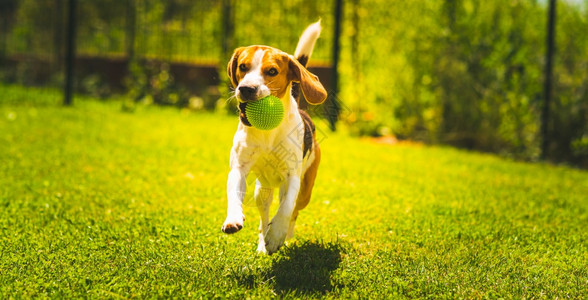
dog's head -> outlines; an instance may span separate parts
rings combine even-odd
[[[237,99],[242,103],[258,100],[271,94],[283,100],[287,91],[288,93],[291,82],[299,82],[302,91],[309,104],[321,104],[327,98],[327,93],[316,75],[311,73],[292,56],[286,53],[274,48],[266,46],[251,46],[245,47],[237,48],[233,54],[228,64],[227,72],[234,88]]]

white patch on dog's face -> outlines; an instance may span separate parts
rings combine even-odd
[[[239,83],[236,89],[236,95],[239,99],[243,99],[240,88],[243,87],[247,87],[255,89],[256,91],[255,99],[259,99],[267,96],[271,93],[265,82],[262,72],[263,58],[265,54],[265,50],[260,49],[255,52],[251,61],[251,67],[247,73]]]
[[[260,72],[261,67],[263,58],[265,51],[261,49],[258,49],[254,54],[252,61],[251,68],[251,72],[249,73],[256,72]]]

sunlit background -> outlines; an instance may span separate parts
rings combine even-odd
[[[131,107],[136,103],[177,106],[190,109],[235,113],[235,104],[226,101],[230,94],[224,69],[234,47],[253,44],[271,45],[292,53],[299,35],[307,25],[321,18],[323,31],[310,62],[310,70],[317,73],[331,94],[322,111],[323,117],[331,118],[332,126],[358,136],[391,136],[395,138],[450,145],[534,161],[543,157],[551,161],[587,167],[588,160],[588,4],[581,0],[557,1],[555,19],[555,51],[553,57],[552,100],[549,106],[549,120],[541,119],[544,100],[549,0],[520,0],[388,1],[374,0],[326,1],[295,0],[289,1],[179,0],[165,1],[143,0],[97,0],[93,1],[75,1],[75,63],[73,83],[74,92],[106,99],[118,94],[126,97]],[[0,6],[0,81],[7,84],[62,88],[65,84],[69,0],[2,0]],[[542,121],[547,130],[541,133]],[[547,141],[542,154],[542,143]]]

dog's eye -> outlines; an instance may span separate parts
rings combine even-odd
[[[243,72],[247,71],[247,66],[244,64],[240,64],[239,66],[239,70]]]
[[[273,68],[269,69],[266,73],[268,74],[266,75],[272,76],[276,76],[278,73],[277,69]]]

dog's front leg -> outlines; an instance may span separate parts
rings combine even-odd
[[[277,251],[284,243],[289,227],[290,220],[294,209],[296,200],[300,187],[300,176],[290,176],[284,184],[281,194],[280,205],[276,214],[272,219],[268,230],[265,236],[266,251],[271,254]]]
[[[222,231],[226,233],[234,233],[242,229],[244,220],[244,216],[242,206],[244,197],[246,190],[246,181],[247,171],[239,168],[233,168],[230,172],[228,177],[227,188],[228,207],[227,208],[227,217],[222,227]]]
[[[267,253],[265,246],[265,235],[267,231],[269,224],[269,212],[273,197],[273,189],[271,188],[263,187],[258,179],[256,184],[255,193],[255,198],[258,209],[260,214],[261,220],[259,230],[259,241],[257,251],[260,253]]]

